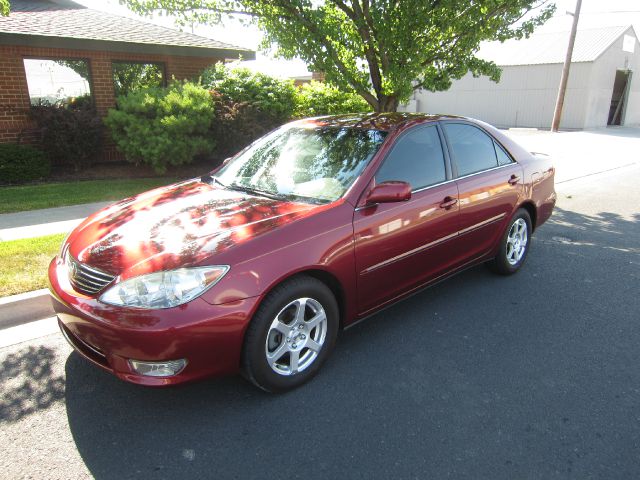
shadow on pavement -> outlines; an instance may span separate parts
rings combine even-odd
[[[156,478],[566,478],[638,478],[640,440],[637,420],[640,416],[640,329],[637,325],[639,218],[628,220],[607,212],[591,217],[558,209],[552,221],[537,231],[527,264],[519,274],[508,278],[490,275],[483,267],[474,268],[394,306],[343,333],[334,352],[319,376],[306,386],[285,395],[266,395],[236,376],[163,390],[147,389],[122,382],[71,354],[66,363],[66,406],[70,428],[82,458],[95,479]]]
[[[9,355],[0,362],[0,391],[2,395],[0,399],[0,422],[14,422],[34,413],[42,411],[64,398],[65,390],[64,380],[61,376],[55,375],[52,369],[56,356],[54,350],[41,346],[39,347],[30,347]]]
[[[636,127],[621,127],[611,126],[606,128],[591,129],[587,130],[583,130],[584,133],[619,137],[636,138],[640,138],[640,128]]]

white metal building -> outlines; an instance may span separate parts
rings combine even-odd
[[[568,32],[535,33],[529,39],[487,43],[481,49],[479,57],[493,61],[503,69],[500,83],[491,82],[487,77],[475,78],[469,74],[454,83],[447,92],[418,91],[404,108],[408,111],[457,114],[473,117],[501,127],[527,127],[550,128],[568,40]],[[579,30],[576,38],[561,125],[562,129],[580,129],[614,125],[640,125],[640,44],[632,26],[598,28]]]

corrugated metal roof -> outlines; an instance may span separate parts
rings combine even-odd
[[[534,33],[529,39],[516,40],[512,39],[504,42],[488,42],[482,45],[478,54],[480,58],[493,61],[500,66],[545,64],[564,63],[569,39],[569,31],[563,32],[552,32]],[[572,62],[589,62],[594,61],[614,42],[624,33],[633,27],[629,26],[623,26],[607,27],[578,30],[576,37],[572,58]]]
[[[32,35],[51,37],[60,37],[84,40],[91,40],[128,43],[214,49],[228,49],[238,51],[245,51],[245,49],[204,37],[163,27],[157,25],[87,8],[68,0],[55,2],[48,0],[11,0],[11,11],[9,17],[0,17],[0,33]]]

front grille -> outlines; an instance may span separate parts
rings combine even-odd
[[[79,292],[89,295],[94,295],[100,291],[115,279],[115,276],[89,266],[78,261],[67,251],[66,262],[69,275],[69,279],[73,287]]]

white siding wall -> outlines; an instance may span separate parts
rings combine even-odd
[[[585,128],[600,126],[606,125],[608,118],[616,71],[629,69],[633,72],[628,101],[623,121],[623,125],[640,125],[640,44],[636,41],[634,53],[624,52],[622,48],[624,39],[621,37],[595,61],[589,84],[589,95]],[[627,34],[634,35],[630,29]]]
[[[542,65],[508,66],[503,67],[501,80],[497,84],[484,77],[474,78],[469,74],[454,83],[447,92],[416,92],[417,108],[421,112],[456,114],[476,118],[500,127],[527,127],[550,128],[561,74],[562,64],[546,64]],[[586,103],[583,99],[587,98],[592,63],[576,63],[572,65],[565,102],[561,128],[574,129],[584,128],[586,108]]]

